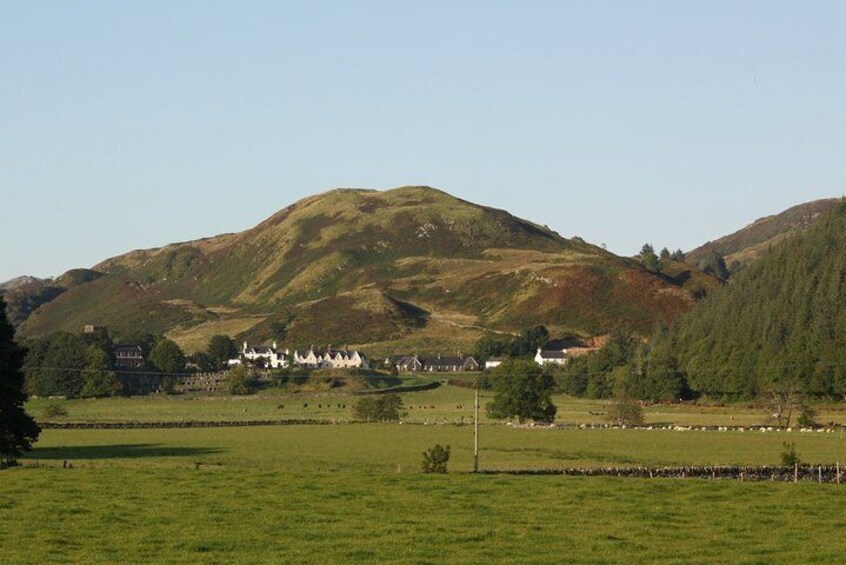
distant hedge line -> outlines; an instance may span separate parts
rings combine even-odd
[[[382,394],[401,393],[431,390],[440,387],[441,383],[437,380],[432,382],[418,385],[411,385],[401,386],[384,389],[380,389],[356,391],[352,393],[354,396],[375,395]]]
[[[252,426],[297,425],[315,425],[334,424],[333,420],[303,419],[277,419],[273,420],[218,421],[177,421],[155,422],[39,422],[41,429],[150,429],[183,428],[235,427]]]

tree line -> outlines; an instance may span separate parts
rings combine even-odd
[[[774,404],[790,403],[787,398],[811,397],[846,398],[846,278],[846,204],[841,204],[804,233],[796,235],[769,250],[755,263],[732,276],[731,283],[711,294],[672,326],[658,328],[648,340],[639,339],[632,332],[614,332],[605,348],[588,356],[570,359],[556,376],[559,390],[577,396],[608,398],[619,388],[642,400],[676,400],[702,396],[722,400],[746,400],[763,396],[776,398]]]
[[[121,395],[124,391],[114,355],[114,342],[107,331],[99,330],[91,333],[74,333],[59,331],[42,337],[24,340],[21,345],[27,351],[23,365],[26,389],[29,394],[38,396],[99,397]],[[193,371],[209,372],[226,368],[228,360],[238,354],[233,339],[224,335],[214,335],[205,350],[189,356],[173,341],[163,336],[154,336],[150,334],[124,336],[123,342],[140,346],[145,363],[142,371],[162,373],[162,384],[164,391],[172,390],[174,383],[173,375]],[[131,372],[122,368],[119,372]]]

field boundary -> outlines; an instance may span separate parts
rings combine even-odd
[[[433,381],[433,382],[416,385],[410,385],[400,386],[383,389],[379,389],[356,391],[351,392],[353,396],[359,396],[374,395],[396,393],[417,392],[436,389],[441,386],[441,381]]]
[[[553,475],[587,477],[608,477],[694,479],[754,481],[796,482],[841,483],[846,481],[842,468],[838,465],[816,465],[804,464],[796,467],[790,466],[716,466],[650,467],[596,467],[545,469],[495,470],[480,470],[479,474],[495,475],[500,474],[531,476],[546,476]]]
[[[207,428],[230,427],[261,426],[306,425],[330,425],[338,423],[334,420],[320,419],[276,419],[272,420],[214,421],[178,421],[124,422],[37,422],[42,429],[157,429],[180,428]]]

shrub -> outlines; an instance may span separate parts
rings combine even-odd
[[[51,403],[46,405],[42,413],[45,418],[53,418],[64,417],[68,416],[68,412],[66,408],[60,404],[56,403]]]
[[[792,467],[801,463],[800,458],[796,450],[795,444],[793,443],[783,442],[783,449],[780,455],[782,465]]]
[[[238,366],[230,370],[227,376],[227,388],[230,394],[235,395],[248,395],[253,392],[254,384],[254,380],[246,368],[242,366]]]
[[[607,417],[610,422],[617,425],[636,426],[642,425],[644,421],[643,416],[642,408],[639,402],[624,393],[617,393],[614,398],[609,409]]]
[[[801,411],[797,421],[800,426],[807,427],[815,427],[817,424],[816,419],[817,415],[817,411],[813,407],[806,404],[801,405]]]
[[[356,419],[367,421],[398,421],[402,416],[402,398],[397,394],[385,394],[381,395],[366,396],[359,399],[353,407],[353,414]]]
[[[422,468],[424,473],[447,473],[447,465],[450,455],[450,445],[443,446],[437,444],[423,453],[423,457]]]

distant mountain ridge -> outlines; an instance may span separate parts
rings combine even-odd
[[[332,343],[367,347],[369,351],[466,351],[484,331],[513,332],[542,322],[558,334],[595,335],[623,325],[648,334],[656,323],[670,321],[692,306],[692,291],[711,288],[718,282],[681,264],[672,277],[653,274],[631,259],[622,258],[578,239],[568,240],[553,231],[500,210],[469,203],[431,187],[405,187],[381,192],[367,189],[338,189],[299,200],[247,231],[131,252],[103,261],[87,272],[87,279],[40,306],[19,326],[23,335],[36,336],[60,329],[78,331],[84,324],[107,324],[119,337],[140,330],[166,334],[190,350],[204,346],[209,336],[218,333],[259,341],[273,338],[295,346]]]
[[[760,218],[742,229],[713,241],[708,242],[686,254],[687,261],[702,268],[715,253],[723,257],[730,272],[735,272],[747,266],[758,259],[766,250],[778,244],[787,238],[808,228],[822,215],[834,208],[842,199],[836,198],[812,201],[794,206],[780,213]]]
[[[42,279],[32,276],[25,275],[16,277],[0,284],[0,292],[11,290],[24,286],[46,282],[51,279]]]

